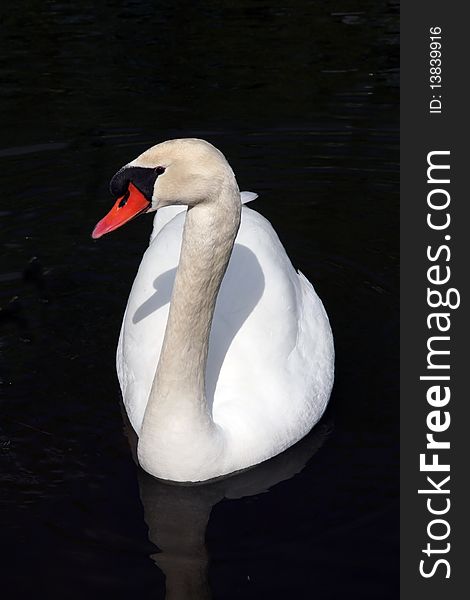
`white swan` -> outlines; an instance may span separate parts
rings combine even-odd
[[[159,478],[181,482],[204,481],[250,467],[276,455],[306,435],[323,414],[333,385],[334,361],[333,337],[325,310],[308,279],[296,272],[269,221],[240,203],[255,198],[256,194],[240,193],[233,173],[223,154],[203,139],[168,140],[151,148],[123,168],[112,179],[110,189],[117,201],[107,216],[98,223],[92,235],[96,239],[142,212],[157,211],[151,242],[142,259],[125,311],[117,352],[117,370],[125,407],[138,437],[138,460],[143,469]]]

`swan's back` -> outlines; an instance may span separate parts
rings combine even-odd
[[[239,230],[229,264],[218,295],[210,337],[206,374],[206,396],[212,407],[214,422],[224,428],[230,449],[241,461],[256,446],[260,461],[274,455],[304,436],[320,418],[326,406],[333,382],[334,354],[332,334],[324,308],[313,287],[303,275],[296,272],[270,223],[258,213],[244,206]],[[169,207],[156,216],[151,243],[143,258],[132,289],[124,317],[117,353],[117,368],[125,405],[133,428],[139,433],[161,350],[176,269],[178,265],[185,214],[180,207]]]

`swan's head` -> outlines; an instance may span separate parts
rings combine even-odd
[[[180,204],[191,207],[201,203],[214,201],[218,197],[223,186],[229,184],[236,184],[232,170],[222,153],[205,140],[192,139],[183,139],[169,140],[152,147],[122,168],[115,174],[110,183],[110,190],[116,202],[108,213],[96,226],[92,234],[92,238],[97,238],[119,227],[140,214],[154,211],[165,206]]]

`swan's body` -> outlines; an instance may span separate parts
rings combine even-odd
[[[143,468],[157,477],[177,481],[201,481],[228,474],[259,463],[279,453],[303,437],[321,417],[329,398],[333,381],[333,341],[328,319],[322,304],[308,280],[295,270],[270,223],[258,213],[241,204],[239,191],[230,168],[221,154],[204,141],[179,140],[158,145],[129,165],[146,169],[149,161],[155,166],[164,160],[166,144],[177,144],[177,153],[196,151],[198,164],[214,171],[205,183],[214,186],[214,194],[207,190],[196,193],[197,200],[185,199],[184,191],[175,192],[176,184],[170,180],[171,165],[155,184],[152,207],[158,208],[150,244],[142,260],[127,304],[117,351],[117,369],[125,406],[131,423],[139,437],[138,456]],[[172,206],[171,193],[191,208]],[[193,187],[199,183],[192,178]]]

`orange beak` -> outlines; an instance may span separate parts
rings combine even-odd
[[[117,199],[113,207],[104,218],[97,223],[91,235],[94,240],[118,228],[140,214],[146,212],[151,204],[147,199],[133,183],[129,182],[128,190],[125,195]]]

